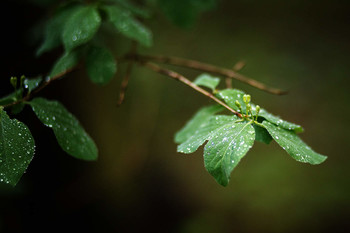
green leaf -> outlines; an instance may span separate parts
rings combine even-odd
[[[220,81],[220,78],[214,77],[208,74],[202,74],[196,78],[194,82],[197,86],[203,86],[209,88],[214,92],[216,89],[216,88]]]
[[[17,90],[11,93],[6,96],[2,97],[0,100],[0,105],[4,106],[5,105],[9,104],[19,99],[17,98],[20,97],[21,97],[23,92],[23,89],[17,89]]]
[[[15,186],[26,170],[34,155],[35,145],[34,140],[29,130],[25,124],[15,119],[10,119],[6,112],[0,109],[0,182],[4,182]]]
[[[112,0],[117,3],[124,8],[128,10],[135,15],[144,18],[149,18],[150,16],[150,12],[146,9],[136,5],[127,0]]]
[[[130,12],[116,6],[104,6],[102,9],[105,11],[109,20],[120,33],[129,38],[134,40],[147,47],[150,47],[152,44],[152,35],[151,31],[135,19]]]
[[[82,127],[77,119],[70,113],[66,109],[62,104],[56,101],[51,101],[41,98],[34,98],[29,104],[41,122],[47,126],[53,129],[54,133],[61,148],[69,154],[79,159],[88,160],[96,160],[98,155],[97,147],[89,135],[85,131]]]
[[[67,6],[61,8],[63,9],[58,10],[54,16],[48,21],[45,28],[44,39],[43,43],[37,51],[38,56],[45,52],[49,51],[59,46],[62,42],[62,37],[63,29],[66,24],[67,20],[73,14],[82,6],[74,4],[70,4]]]
[[[273,124],[267,121],[263,121],[262,123],[273,138],[283,149],[287,151],[288,154],[296,160],[300,162],[314,164],[319,164],[326,160],[327,156],[324,156],[315,152],[308,146],[292,131],[287,130]]]
[[[239,112],[241,112],[235,104],[236,101],[239,101],[242,107],[242,110],[244,114],[246,110],[246,107],[243,100],[243,95],[246,94],[242,91],[237,89],[225,89],[221,91],[219,91],[216,95],[217,97],[225,101],[228,106]]]
[[[235,115],[233,116],[218,115],[216,116],[211,116],[209,120],[206,124],[200,125],[200,127],[196,129],[188,139],[177,147],[177,151],[182,153],[186,153],[186,154],[195,152],[206,140],[209,140],[214,137],[217,136],[217,131],[221,129],[222,128],[229,129],[231,128],[233,123],[237,121],[238,119]]]
[[[178,143],[182,143],[184,142],[188,139],[201,127],[207,124],[208,124],[210,118],[215,114],[223,110],[224,108],[220,105],[212,105],[214,106],[210,106],[202,108],[194,115],[190,121],[188,121],[186,125],[179,131],[175,134],[175,142]]]
[[[253,126],[249,123],[244,122],[238,123],[231,122],[224,127],[220,127],[220,129],[215,132],[216,136],[211,138],[204,148],[204,160],[205,166],[208,171],[215,179],[218,183],[226,187],[230,178],[230,174],[253,145],[255,137],[255,132]]]
[[[64,46],[66,51],[70,51],[75,48],[86,43],[91,40],[99,28],[101,23],[101,18],[96,8],[92,6],[86,6],[80,8],[73,13],[68,19],[63,30],[63,38],[62,36]]]
[[[21,103],[15,104],[15,105],[11,107],[11,113],[17,115],[15,114],[20,114],[18,113],[22,112],[23,109],[25,105],[23,102],[19,102]]]
[[[265,128],[262,127],[255,124],[253,124],[253,126],[255,130],[255,140],[263,143],[268,144],[272,141],[272,138]]]
[[[192,26],[195,21],[202,12],[212,9],[216,6],[216,0],[157,0],[159,6],[163,11],[166,17],[167,17],[174,23],[179,26],[184,27],[188,27]]]
[[[102,48],[97,47],[93,47],[89,49],[86,60],[86,65],[87,73],[92,82],[96,83],[97,84],[105,84],[109,82],[113,77],[115,74],[117,69],[117,65],[115,60],[112,54],[109,50]]]
[[[50,73],[50,78],[54,77],[58,75],[62,75],[63,74],[77,65],[80,59],[80,54],[78,51],[74,50],[75,51],[67,52],[61,57],[57,60]]]
[[[246,113],[246,106],[243,100],[243,95],[245,94],[243,91],[235,89],[224,89],[216,94],[217,97],[223,100],[232,108],[237,111],[239,111],[238,107],[235,104],[236,99],[241,105],[243,113]],[[281,118],[274,115],[265,110],[262,107],[259,113],[259,117],[263,118],[270,122],[275,124],[283,128],[288,130],[292,130],[296,132],[303,132],[303,128],[299,125],[283,120]],[[255,104],[251,103],[253,115],[254,114],[256,113],[255,107]]]
[[[260,109],[262,110],[259,113],[259,117],[263,117],[264,118],[268,121],[282,128],[289,130],[291,130],[297,133],[299,132],[303,132],[303,128],[299,125],[283,120],[279,117],[272,114],[268,112],[264,109]]]
[[[23,85],[24,83],[24,88],[28,89],[28,92],[31,92],[38,87],[41,83],[43,79],[41,76],[36,78],[30,79],[25,79]]]

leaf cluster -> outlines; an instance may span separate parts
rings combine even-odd
[[[302,127],[296,124],[283,120],[279,117],[274,115],[254,104],[247,102],[247,96],[243,91],[235,89],[226,89],[219,91],[215,89],[218,84],[218,79],[207,74],[198,77],[194,83],[212,89],[216,96],[226,102],[229,106],[242,114],[242,118],[235,116],[217,115],[225,109],[222,106],[216,105],[205,107],[199,110],[192,118],[175,136],[175,142],[178,143],[177,151],[186,154],[195,152],[201,145],[205,144],[204,151],[204,164],[206,169],[215,179],[220,185],[227,186],[232,171],[253,145],[255,140],[267,144],[274,140],[293,158],[300,162],[312,164],[321,164],[327,157],[319,154],[315,152],[299,138],[297,134],[303,131]]]

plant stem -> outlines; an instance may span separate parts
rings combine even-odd
[[[230,111],[239,117],[242,118],[242,114],[236,111],[217,98],[212,94],[194,84],[189,80],[182,75],[178,73],[168,69],[163,68],[153,63],[140,61],[139,64],[143,65],[145,67],[149,68],[149,69],[161,74],[165,75],[181,82],[185,84],[204,95],[210,98]]]
[[[193,60],[175,57],[158,55],[159,56],[144,55],[132,54],[125,57],[128,59],[135,59],[145,61],[153,61],[158,63],[162,63],[179,66],[185,67],[193,69],[211,73],[238,80],[249,85],[261,90],[265,91],[269,93],[279,95],[286,94],[287,92],[282,90],[270,87],[264,84],[253,79],[251,79],[234,71],[234,70],[223,68],[209,64]]]

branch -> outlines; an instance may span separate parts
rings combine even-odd
[[[158,73],[162,74],[179,81],[185,84],[204,95],[210,98],[230,111],[236,115],[241,118],[243,117],[242,114],[236,111],[217,98],[212,94],[194,84],[189,80],[182,75],[171,70],[163,68],[153,63],[140,61],[139,64],[143,65],[145,67]]]
[[[30,93],[29,93],[25,96],[22,98],[11,103],[7,104],[2,107],[7,108],[28,100],[35,94],[36,94],[49,85],[53,82],[61,78],[65,75],[72,72],[77,69],[78,66],[75,66],[75,67],[68,69],[63,72],[56,75],[47,80],[44,80],[42,84]]]
[[[127,89],[133,66],[133,61],[129,62],[127,68],[126,73],[121,84],[120,91],[119,99],[117,105],[120,106],[123,102],[125,97],[125,93]]]
[[[167,56],[158,56],[144,55],[133,54],[126,56],[126,60],[127,59],[146,61],[153,61],[159,63],[163,63],[172,65],[185,67],[202,71],[211,73],[238,80],[249,85],[261,90],[265,91],[269,93],[279,95],[286,94],[287,92],[282,90],[270,87],[262,83],[255,80],[249,78],[234,71],[230,69],[223,68],[209,64],[193,60],[175,57]]]

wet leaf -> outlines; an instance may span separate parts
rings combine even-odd
[[[266,144],[271,144],[269,143],[273,140],[272,138],[266,129],[262,127],[255,124],[253,124],[253,126],[255,130],[255,140]]]
[[[314,164],[319,164],[326,160],[327,156],[324,156],[315,152],[307,145],[292,131],[287,130],[273,124],[265,120],[262,124],[266,127],[267,130],[273,138],[291,157],[300,162]]]
[[[205,166],[208,171],[215,179],[218,183],[226,187],[230,178],[230,174],[253,145],[255,138],[255,132],[253,126],[249,123],[245,122],[235,123],[234,121],[222,127],[215,131],[215,136],[210,139],[206,145],[204,149],[204,160]]]
[[[268,112],[264,109],[261,109],[260,114],[259,112],[259,117],[262,117],[268,121],[282,128],[296,132],[296,133],[303,132],[303,130],[302,126],[296,124],[283,120],[279,117],[272,114]]]
[[[38,87],[39,87],[40,83],[41,83],[43,79],[41,76],[36,78],[30,79],[25,79],[23,85],[24,83],[24,88],[25,88],[29,91],[27,92],[31,92]]]
[[[63,29],[66,24],[67,20],[76,11],[82,6],[74,4],[68,4],[70,5],[64,7],[56,12],[52,18],[47,21],[44,34],[44,40],[40,47],[37,51],[38,56],[59,46],[62,42],[62,37]]]
[[[63,74],[77,65],[80,59],[80,54],[77,50],[73,50],[73,51],[65,53],[64,55],[57,60],[51,71],[50,76],[51,78],[57,76],[57,75],[61,75]]]
[[[131,2],[127,0],[112,0],[117,3],[121,6],[135,15],[144,18],[149,18],[150,16],[150,12],[146,9],[136,5]]]
[[[147,47],[150,47],[152,44],[152,35],[151,31],[135,19],[130,12],[116,6],[104,6],[103,9],[106,13],[109,20],[120,33],[129,38],[134,40]]]
[[[182,143],[186,141],[189,138],[200,128],[206,124],[208,124],[211,117],[213,115],[223,110],[224,109],[222,106],[218,105],[213,105],[215,106],[211,106],[205,107],[200,109],[182,129],[176,133],[175,138],[175,142],[178,143]]]
[[[25,124],[15,119],[10,119],[4,110],[0,109],[0,182],[4,182],[12,185],[16,185],[26,170],[33,157],[35,148],[34,140],[29,130]]]
[[[199,85],[197,86],[202,86],[206,87],[210,89],[214,92],[216,88],[220,81],[220,78],[214,77],[208,74],[202,74],[196,78],[194,82],[194,84]]]
[[[239,119],[235,116],[229,116],[219,115],[217,116],[211,116],[207,123],[202,125],[198,128],[192,134],[186,141],[182,143],[177,147],[177,151],[182,153],[186,153],[186,154],[195,152],[205,141],[210,139],[216,135],[217,130],[221,127],[226,127]]]
[[[17,89],[17,90],[11,93],[6,96],[2,97],[0,100],[0,105],[6,105],[11,103],[19,99],[17,98],[20,97],[21,97],[23,92],[23,89]]]
[[[88,160],[96,160],[98,155],[97,147],[89,135],[85,131],[82,127],[77,119],[70,113],[66,109],[62,104],[56,101],[51,101],[41,98],[34,98],[29,104],[41,122],[47,126],[53,129],[54,133],[61,148],[69,154],[79,159]]]
[[[97,47],[93,47],[89,49],[86,60],[86,65],[87,73],[92,82],[103,85],[104,84],[106,84],[112,79],[116,72],[117,68],[116,62],[111,52],[108,50],[104,48]]]
[[[75,48],[81,45],[86,43],[91,40],[99,28],[101,23],[101,18],[97,9],[93,6],[86,6],[80,8],[73,13],[68,19],[64,27],[63,32],[63,43],[66,51],[70,51]]]
[[[240,103],[242,107],[243,113],[245,113],[246,109],[246,107],[243,101],[243,95],[246,94],[242,91],[237,89],[225,89],[221,91],[219,91],[216,95],[217,97],[225,101],[227,105],[234,109],[234,110],[239,111],[238,107],[235,105],[236,99]]]

